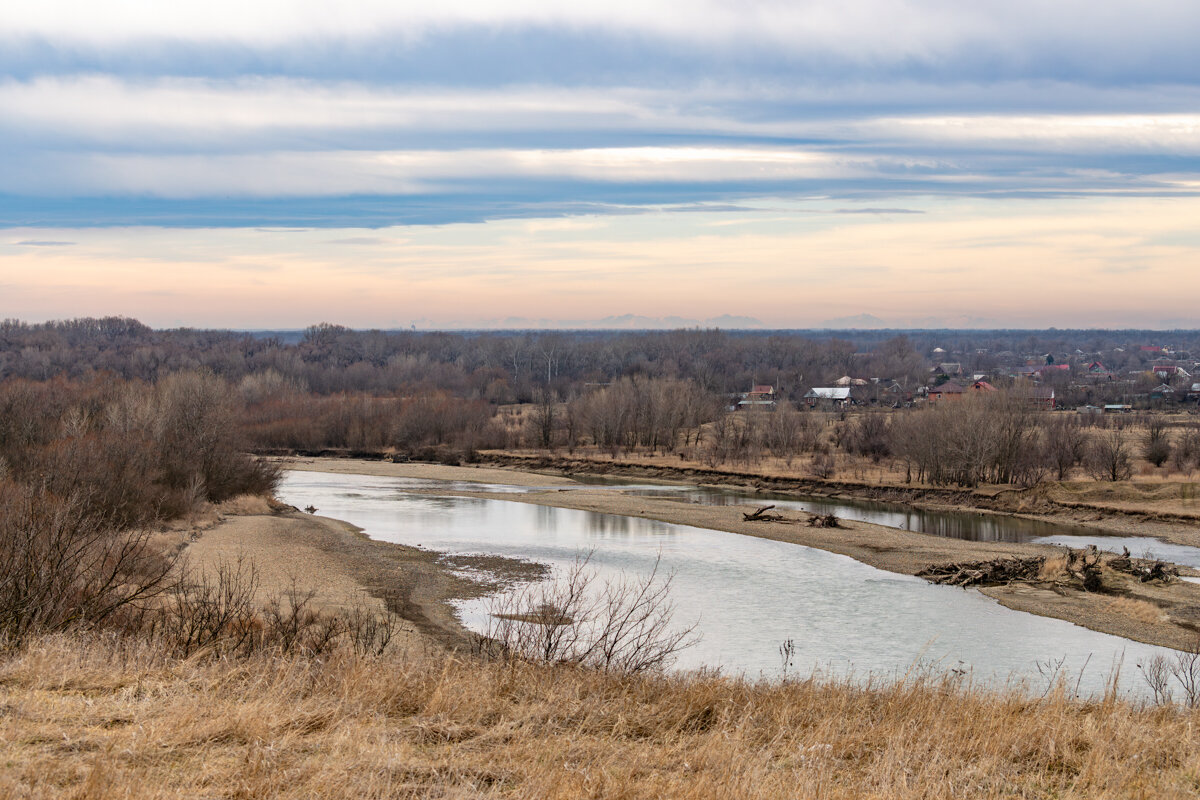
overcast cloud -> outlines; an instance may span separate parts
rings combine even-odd
[[[891,243],[912,229],[914,254],[941,247],[941,270],[988,248],[1021,248],[1025,257],[1069,260],[1074,275],[1121,276],[1125,264],[1198,269],[1186,221],[1200,187],[1200,4],[1178,0],[1083,2],[896,0],[664,3],[628,0],[561,2],[212,2],[43,2],[0,5],[0,226],[23,231],[0,257],[8,273],[53,263],[74,276],[84,263],[154,263],[175,244],[144,252],[147,230],[176,231],[183,262],[203,263],[226,250],[235,229],[349,229],[337,236],[373,276],[396,268],[395,251],[416,227],[512,221],[581,223],[575,229],[552,229],[572,242],[580,273],[613,268],[604,240],[589,238],[594,219],[626,220],[606,231],[659,259],[638,263],[665,284],[703,251],[683,244],[699,209],[716,253],[742,253],[765,277],[814,242],[830,261],[869,238],[879,251],[855,255],[857,268],[813,273],[825,281],[901,269]],[[536,274],[544,286],[559,278],[537,272],[546,254],[507,250],[509,238],[488,238],[486,263],[514,280]],[[299,251],[310,262],[312,287],[340,255],[315,260],[295,242],[278,250],[255,248],[230,275],[277,270]],[[1122,202],[1123,235],[1118,248],[1075,247],[1082,218],[1110,213],[1114,198]],[[728,313],[760,317],[751,300],[727,307],[693,310],[606,306],[602,313],[705,319]],[[968,242],[935,233],[958,204],[968,204],[981,229]],[[1037,231],[1048,213],[1066,215],[1072,246]],[[125,244],[75,235],[75,230],[136,228]],[[437,245],[471,263],[480,255],[460,246],[463,229],[447,227],[460,239]],[[733,237],[770,229],[754,248],[727,247]],[[531,318],[568,318],[532,307],[519,312]],[[1105,290],[1122,295],[1120,279],[1108,277]],[[897,286],[919,285],[912,271]],[[765,324],[786,324],[780,309]],[[981,303],[964,288],[961,302]],[[850,306],[847,314],[884,309]]]

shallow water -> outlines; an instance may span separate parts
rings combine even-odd
[[[1035,693],[1046,686],[1038,665],[1063,659],[1062,671],[1086,694],[1101,692],[1112,665],[1122,663],[1121,690],[1141,695],[1143,689],[1135,665],[1163,650],[1055,620],[1008,610],[977,592],[931,585],[917,578],[881,571],[846,557],[798,545],[654,521],[507,501],[412,494],[408,482],[390,478],[289,471],[277,493],[293,506],[316,505],[322,514],[357,524],[374,538],[455,553],[487,553],[534,560],[567,569],[581,553],[593,552],[591,564],[604,575],[649,572],[660,553],[664,568],[674,573],[672,591],[679,624],[697,623],[704,640],[681,656],[678,668],[719,667],[729,672],[774,676],[781,672],[780,645],[789,638],[796,644],[793,673],[805,674],[815,669],[837,674],[895,676],[923,663],[943,670],[962,669],[975,681],[1025,680]],[[479,631],[487,625],[487,599],[461,604],[463,624]]]
[[[1119,553],[1126,547],[1132,557],[1161,560],[1200,569],[1200,548],[1173,544],[1149,537],[1125,537],[1096,535],[1057,535],[1040,538],[1034,541],[1041,543],[1062,545],[1074,548],[1082,548],[1093,545],[1102,550]]]

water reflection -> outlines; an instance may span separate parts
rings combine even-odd
[[[1052,535],[1090,533],[1086,528],[999,515],[963,512],[926,511],[901,505],[859,500],[793,496],[768,492],[752,493],[710,488],[660,486],[625,488],[624,493],[641,496],[681,500],[706,505],[774,504],[777,508],[801,511],[824,515],[831,514],[843,519],[859,521],[950,538],[991,542],[1028,542]]]
[[[1102,692],[1110,663],[1126,659],[1121,679],[1125,691],[1141,690],[1134,664],[1161,650],[1055,620],[1011,611],[976,592],[931,585],[916,578],[884,572],[843,556],[786,543],[640,519],[503,501],[397,494],[397,482],[386,478],[295,472],[287,473],[278,494],[287,503],[318,506],[324,514],[358,524],[372,537],[456,553],[489,553],[535,560],[559,568],[569,567],[582,552],[593,551],[593,563],[604,575],[648,573],[661,554],[664,569],[674,572],[673,597],[681,625],[697,621],[704,640],[680,659],[680,668],[715,667],[751,674],[779,674],[779,644],[789,638],[796,643],[795,668],[803,673],[815,668],[837,673],[902,674],[917,662],[967,669],[973,681],[1004,681],[1012,674],[1038,684],[1037,662],[1065,657],[1064,670],[1083,672],[1080,684],[1086,693]],[[463,623],[480,630],[487,622],[487,601],[471,601],[460,606]]]

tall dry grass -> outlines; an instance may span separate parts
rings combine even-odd
[[[806,680],[767,684],[717,677],[619,676],[574,668],[472,660],[430,650],[366,659],[346,650],[322,661],[259,655],[243,660],[165,658],[152,643],[64,636],[39,639],[0,663],[0,796],[16,798],[349,798],[401,797],[648,798],[1184,797],[1200,790],[1197,713],[1175,708],[1140,708],[1121,701],[1079,703],[1061,693],[1038,700],[926,679],[872,688]]]

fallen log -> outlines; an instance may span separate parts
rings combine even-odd
[[[762,507],[751,513],[743,513],[744,521],[779,521],[784,518],[776,514],[767,514],[766,512],[776,507],[773,504]]]

